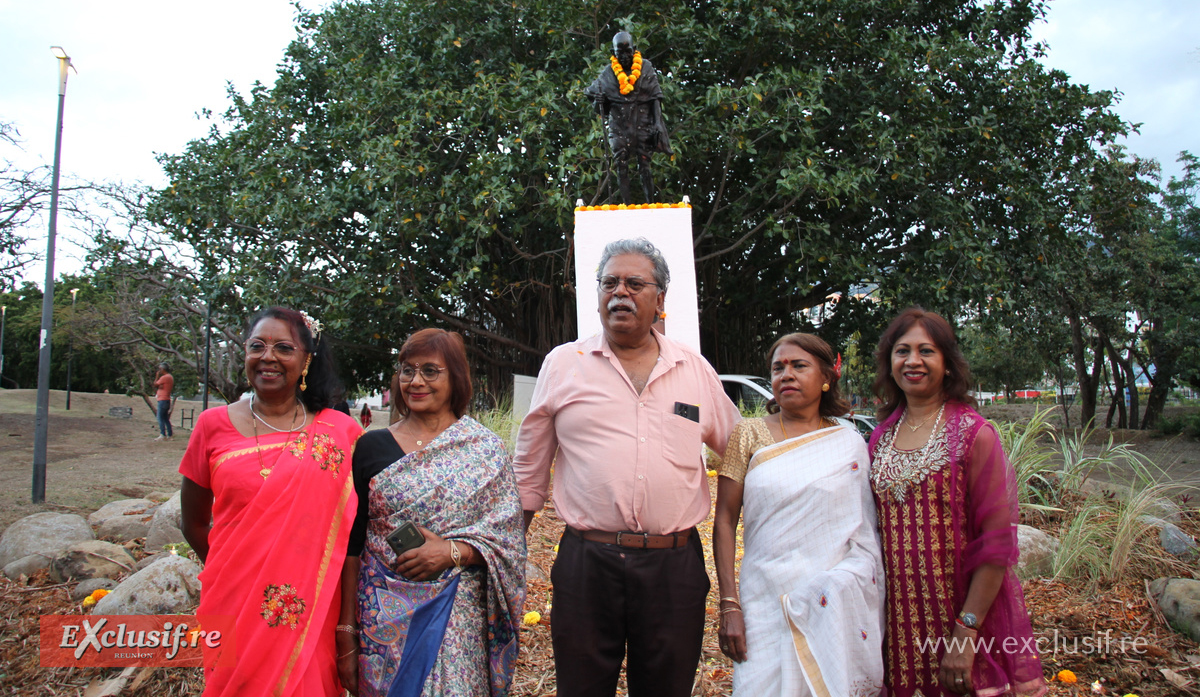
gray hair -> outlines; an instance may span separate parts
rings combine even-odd
[[[601,273],[612,257],[628,254],[636,254],[647,258],[652,264],[654,268],[654,281],[659,285],[659,292],[666,292],[670,279],[670,275],[666,261],[660,250],[644,237],[633,239],[614,240],[605,246],[597,270]]]

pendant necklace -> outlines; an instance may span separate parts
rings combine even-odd
[[[252,424],[256,445],[256,450],[260,464],[260,475],[264,480],[271,474],[273,467],[267,467],[263,458],[261,445],[257,426],[260,421],[266,426],[277,432],[290,434],[297,432],[294,428],[286,430],[277,428],[273,426],[260,416],[258,414],[254,407],[254,394],[251,393],[250,408],[253,417]],[[302,431],[307,426],[308,420],[308,416],[307,411],[302,402],[297,399],[297,406],[303,410],[304,416],[300,429]],[[291,424],[294,425],[296,413],[294,412]]]
[[[904,421],[904,425],[910,429],[910,432],[915,432],[927,423],[933,415],[929,415],[915,426],[909,424],[908,420],[909,412],[906,406],[906,411]],[[936,413],[938,418],[940,418],[945,402],[942,402],[942,408]]]

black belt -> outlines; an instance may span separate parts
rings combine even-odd
[[[671,549],[685,546],[691,534],[695,531],[694,527],[686,530],[664,535],[654,535],[646,533],[626,531],[618,532],[610,532],[590,530],[582,531],[567,526],[566,530],[571,534],[584,540],[615,545],[626,548],[647,549]]]

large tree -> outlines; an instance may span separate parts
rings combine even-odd
[[[489,390],[509,371],[534,372],[546,350],[574,336],[573,298],[593,291],[587,278],[579,289],[570,271],[574,201],[601,202],[606,155],[600,125],[581,93],[604,65],[612,33],[626,28],[659,69],[674,156],[655,161],[663,201],[691,197],[704,349],[720,370],[758,372],[762,352],[779,333],[806,327],[804,309],[869,288],[888,302],[838,302],[822,331],[835,342],[863,329],[869,342],[892,303],[918,301],[947,310],[986,306],[1015,280],[1004,262],[1040,243],[1071,204],[1064,193],[1096,148],[1126,128],[1110,110],[1111,94],[1093,92],[1042,66],[1028,33],[1044,4],[1026,0],[893,2],[889,0],[810,0],[778,4],[726,0],[670,2],[636,8],[610,1],[584,6],[564,0],[502,3],[386,1],[336,4],[319,14],[299,13],[297,39],[289,48],[274,85],[235,95],[209,135],[162,161],[172,184],[158,194],[150,216],[239,286],[249,302],[268,298],[313,309],[355,347],[348,359],[360,380],[379,379],[396,343],[418,326],[432,324],[463,330]]]

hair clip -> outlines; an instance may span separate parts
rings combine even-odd
[[[315,342],[319,340],[320,335],[323,330],[323,326],[321,322],[311,316],[307,312],[301,311],[299,312],[302,317]]]

